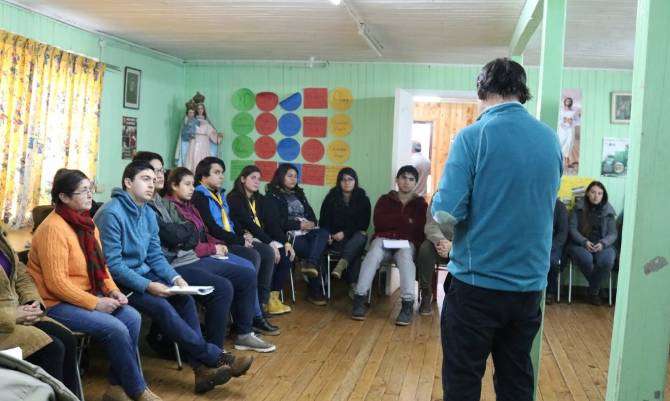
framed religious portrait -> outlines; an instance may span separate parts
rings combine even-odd
[[[125,67],[124,82],[124,90],[123,107],[125,108],[138,110],[140,103],[140,92],[141,74],[141,70],[130,67]]]
[[[611,92],[611,123],[616,124],[630,124],[631,108],[631,104],[632,96],[630,92]]]

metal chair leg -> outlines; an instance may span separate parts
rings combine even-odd
[[[182,371],[183,365],[178,344],[176,343],[178,342],[174,342],[174,345],[177,362],[177,369]]]
[[[568,304],[571,304],[572,296],[572,287],[573,265],[571,260],[569,263],[568,269],[569,267],[569,276],[568,295]]]
[[[327,297],[330,301],[331,297],[331,256],[329,252],[327,255],[327,270],[326,268],[327,277],[326,279],[328,288],[327,289]]]
[[[609,306],[612,306],[612,271],[610,271],[609,274],[609,279],[608,296],[608,300]]]
[[[144,379],[143,369],[140,355],[139,348],[140,347],[136,347],[136,355],[138,364],[138,368],[140,372],[142,379]]]
[[[561,271],[559,266],[559,269],[557,277],[557,295],[556,299],[557,303],[560,303],[561,293]]]
[[[295,290],[293,274],[293,270],[291,270],[289,278],[290,278],[291,293],[292,301],[295,305],[296,301]]]

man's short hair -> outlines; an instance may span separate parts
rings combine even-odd
[[[413,175],[416,181],[418,181],[419,174],[417,170],[414,166],[410,165],[406,165],[401,167],[398,171],[396,175],[396,179],[400,178],[403,174],[409,174]]]
[[[131,161],[125,168],[123,172],[122,180],[121,185],[123,190],[126,190],[125,185],[125,179],[129,178],[132,182],[135,178],[141,171],[148,170],[154,171],[153,167],[148,161],[142,160],[137,160],[135,161]]]
[[[518,63],[507,58],[498,58],[484,65],[477,79],[477,95],[480,100],[485,100],[491,95],[498,95],[504,98],[515,97],[523,104],[531,99],[530,92],[526,84],[526,73],[523,67]]]
[[[134,156],[132,160],[133,161],[145,161],[149,162],[152,160],[159,160],[163,165],[165,164],[163,159],[161,155],[157,153],[149,151],[138,151]]]
[[[211,166],[214,164],[219,164],[224,172],[226,171],[225,163],[220,158],[212,156],[208,156],[201,160],[197,165],[195,171],[195,179],[196,185],[201,181],[203,177],[208,177],[210,174]]]

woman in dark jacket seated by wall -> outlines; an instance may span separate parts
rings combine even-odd
[[[327,231],[317,227],[317,219],[302,189],[298,185],[298,176],[297,169],[293,164],[286,163],[280,165],[275,172],[271,181],[267,186],[263,219],[267,232],[273,240],[285,244],[291,244],[301,259],[301,272],[306,275],[309,279],[307,300],[316,305],[325,305],[326,301],[321,290],[321,258],[328,244],[329,235]]]
[[[322,204],[320,214],[320,227],[328,231],[330,235],[330,249],[340,254],[341,257],[331,274],[335,278],[341,278],[343,274],[346,281],[350,284],[355,284],[358,278],[361,256],[367,242],[367,230],[370,222],[371,212],[371,205],[365,191],[359,187],[357,173],[352,168],[344,167],[338,174],[336,184],[327,195]]]
[[[613,268],[616,255],[613,245],[618,235],[615,223],[615,213],[613,208],[608,202],[607,192],[603,184],[597,181],[592,181],[586,189],[586,195],[584,199],[577,202],[570,217],[569,226],[570,241],[567,247],[567,252],[574,263],[578,265],[589,283],[588,295],[590,302],[596,305],[601,305],[601,300],[599,296],[601,282]]]

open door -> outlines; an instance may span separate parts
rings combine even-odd
[[[413,94],[407,90],[396,88],[395,93],[394,124],[394,135],[391,172],[391,188],[395,188],[395,175],[398,169],[404,165],[411,164],[411,143],[412,127],[414,119],[414,105]]]

